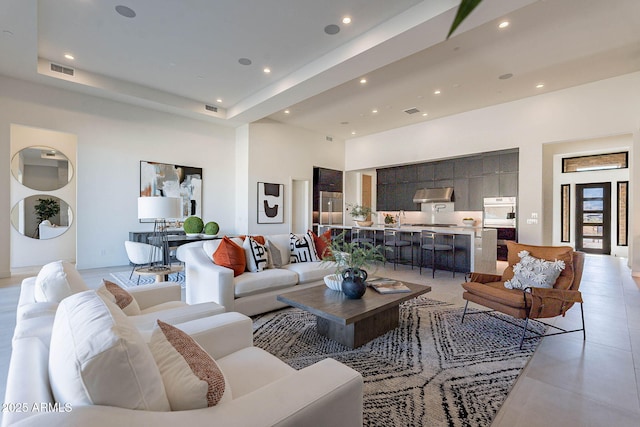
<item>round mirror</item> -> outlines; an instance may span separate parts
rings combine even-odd
[[[50,147],[42,146],[33,146],[22,149],[14,155],[11,164],[11,171],[16,180],[28,188],[40,191],[51,191],[59,189],[65,186],[71,179],[73,175],[73,169],[71,163],[63,153]]]
[[[11,215],[11,222],[14,228],[24,236],[36,239],[49,239],[54,238],[66,232],[73,220],[73,214],[71,208],[66,202],[59,198],[54,196],[41,194],[30,196],[20,201],[12,208]]]

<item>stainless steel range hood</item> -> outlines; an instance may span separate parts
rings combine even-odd
[[[444,202],[451,202],[454,189],[453,187],[446,187],[444,188],[426,188],[418,189],[415,194],[413,198],[413,203],[421,203]]]

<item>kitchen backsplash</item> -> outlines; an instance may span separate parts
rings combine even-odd
[[[476,221],[474,225],[477,226],[482,226],[482,211],[465,211],[443,212],[404,211],[404,213],[401,218],[401,224],[430,224],[434,223],[441,224],[450,224],[463,225],[462,220],[465,218],[472,218]],[[373,219],[376,224],[384,224],[384,214],[390,214],[395,218],[399,212],[397,211],[385,211],[381,212],[377,212]]]

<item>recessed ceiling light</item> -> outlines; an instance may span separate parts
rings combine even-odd
[[[342,19],[342,23],[346,24],[350,24],[351,22],[351,18],[347,16],[346,16]]]
[[[136,12],[132,9],[126,6],[122,5],[119,5],[115,7],[116,12],[122,16],[125,17],[129,18],[133,18],[136,16]]]
[[[536,85],[536,88],[539,89],[543,88],[545,85],[542,83],[540,83]]]
[[[365,78],[361,78],[360,83],[363,84],[367,83],[367,79]]]
[[[271,73],[271,69],[267,67],[266,66],[263,70],[264,73],[267,74]]]
[[[290,114],[290,110],[286,109],[288,110],[284,110],[284,114]]]
[[[237,61],[242,65],[243,65],[247,66],[252,64],[252,61],[248,58],[241,58]]]
[[[372,112],[372,113],[376,114],[374,113],[378,113],[378,110],[377,109],[373,109]]]
[[[441,94],[441,91],[440,90],[436,90],[435,89],[434,94],[437,95]]]
[[[64,56],[66,59],[73,60],[75,59],[73,55],[69,54],[65,54]]]
[[[325,25],[324,32],[329,35],[333,35],[337,34],[340,30],[340,28],[339,26],[334,24],[331,24],[326,26]]]
[[[217,99],[216,100],[217,103],[221,103],[224,101],[220,98],[219,98]]]
[[[503,29],[509,26],[510,24],[510,22],[508,21],[505,21],[501,22],[498,26],[498,28]]]
[[[356,135],[356,132],[354,131],[351,132],[352,135]]]
[[[428,113],[422,113],[423,118],[424,117],[428,116]]]

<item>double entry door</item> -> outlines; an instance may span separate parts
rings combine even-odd
[[[589,253],[604,254],[611,254],[611,182],[603,183],[576,184],[576,250]]]

